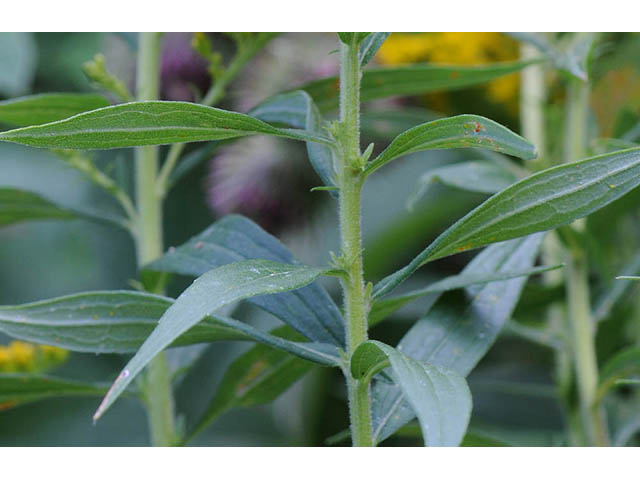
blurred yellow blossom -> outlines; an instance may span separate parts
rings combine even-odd
[[[393,33],[381,47],[377,55],[377,59],[380,63],[388,65],[397,65],[421,62],[461,65],[480,65],[489,63],[516,60],[518,56],[518,45],[516,41],[500,33],[494,32],[438,32],[434,33]],[[486,89],[489,96],[492,100],[506,105],[510,108],[517,108],[517,102],[519,86],[519,78],[517,74],[512,74],[495,80],[487,84]]]
[[[68,351],[58,347],[45,345],[35,345],[30,343],[19,341],[12,341],[8,346],[0,346],[0,372],[4,373],[25,372],[38,372],[52,368],[64,362],[68,356]]]

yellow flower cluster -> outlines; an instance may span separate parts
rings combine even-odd
[[[478,65],[497,62],[514,60],[518,58],[518,47],[517,42],[500,33],[492,32],[439,32],[435,33],[393,33],[381,47],[377,55],[377,59],[380,63],[388,65],[397,65],[421,62],[461,65]],[[503,103],[512,103],[517,100],[519,84],[517,73],[494,80],[487,85],[487,91],[490,97],[495,101]]]
[[[13,341],[7,346],[0,346],[0,373],[31,372],[36,372],[46,370],[63,363],[68,358],[68,351],[58,347],[45,345],[36,345],[20,341]]]

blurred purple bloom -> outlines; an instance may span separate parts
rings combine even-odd
[[[194,101],[196,90],[202,96],[212,81],[207,70],[207,61],[194,51],[191,45],[192,33],[166,33],[164,39],[161,68],[161,97],[166,100],[187,101]]]

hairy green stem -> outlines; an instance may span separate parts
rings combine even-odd
[[[339,203],[342,258],[346,274],[342,281],[347,332],[347,354],[349,359],[359,344],[367,340],[367,328],[368,300],[366,296],[363,274],[362,244],[361,237],[361,190],[364,179],[358,166],[360,160],[359,117],[359,92],[361,76],[357,44],[349,45],[341,43],[340,102],[340,133],[339,166],[340,198]],[[348,391],[352,441],[354,446],[372,446],[371,407],[369,383],[353,379],[349,369],[345,369]]]
[[[567,253],[566,283],[568,299],[568,315],[569,329],[572,345],[572,353],[577,385],[584,443],[593,446],[603,446],[608,444],[606,423],[603,410],[596,403],[596,394],[599,376],[596,353],[596,327],[591,317],[591,304],[588,280],[589,272],[587,263],[586,252],[582,246],[576,244]],[[571,80],[568,91],[565,132],[565,162],[575,161],[585,156],[588,132],[589,86],[587,82]],[[572,227],[582,231],[585,226],[585,221],[578,221]]]
[[[156,180],[158,173],[158,147],[152,146],[136,147],[135,154],[137,220],[135,241],[136,240],[138,266],[142,266],[161,255],[163,248],[162,215],[162,200],[156,189]],[[151,361],[147,370],[144,385],[144,395],[152,441],[153,446],[169,446],[174,444],[176,440],[173,399],[169,370],[165,354],[161,353]],[[161,33],[140,33],[136,92],[138,101],[159,99],[159,69]]]

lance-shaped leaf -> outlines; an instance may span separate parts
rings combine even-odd
[[[369,174],[398,157],[423,150],[459,148],[466,147],[479,147],[511,155],[528,160],[536,157],[535,147],[523,138],[498,123],[483,117],[475,115],[462,115],[453,117],[441,119],[419,125],[397,136],[387,148],[368,164],[365,170],[365,174]]]
[[[616,200],[640,184],[640,147],[598,156],[548,169],[535,174],[520,181],[491,197],[449,228],[405,267],[382,280],[374,289],[376,297],[389,292],[427,262],[453,254],[493,243],[524,236],[532,233],[556,228],[588,215]]]
[[[408,208],[412,209],[424,195],[432,183],[440,183],[449,187],[467,191],[490,194],[496,193],[514,183],[517,179],[515,174],[503,167],[493,163],[484,161],[471,161],[432,169],[426,172],[418,181],[416,190],[412,193],[407,202]]]
[[[35,374],[11,373],[2,373],[0,377],[0,411],[15,407],[22,404],[39,400],[50,398],[70,396],[103,396],[108,389],[108,385],[102,385]]]
[[[137,351],[157,326],[158,321],[175,300],[166,297],[133,291],[96,291],[77,294],[15,306],[0,307],[0,331],[15,338],[33,342],[59,346],[74,351],[94,353],[129,353]],[[183,333],[172,342],[170,346],[180,346],[206,342],[229,340],[256,341],[320,364],[333,365],[340,361],[336,346],[319,343],[299,343],[289,342],[265,333],[251,326],[233,319],[218,315],[208,315],[199,323]]]
[[[389,32],[376,32],[372,33],[363,40],[360,46],[359,54],[360,58],[360,67],[363,67],[370,62],[370,61],[375,55],[381,46],[391,33]]]
[[[329,143],[327,139],[303,130],[277,128],[250,116],[206,106],[185,102],[152,101],[148,102],[135,102],[102,108],[77,115],[67,119],[41,125],[21,128],[0,133],[0,140],[38,147],[78,149],[103,149],[228,139],[258,134],[272,135],[300,140],[307,140]]]
[[[373,304],[369,316],[369,325],[373,326],[405,305],[417,299],[426,295],[444,292],[494,282],[501,282],[515,278],[528,276],[542,273],[560,268],[564,265],[555,265],[530,268],[526,268],[519,271],[501,272],[481,273],[464,273],[447,277],[424,288],[412,291],[397,296],[376,300]]]
[[[181,246],[173,249],[146,267],[152,270],[163,271],[193,276],[199,276],[216,267],[241,260],[250,259],[265,259],[283,263],[296,264],[300,263],[281,242],[247,218],[237,215],[230,215],[219,220]],[[247,301],[267,311],[292,327],[313,341],[344,346],[345,342],[344,324],[339,310],[324,288],[315,283],[293,291],[273,295],[249,298]]]
[[[85,112],[108,106],[110,102],[102,95],[77,93],[48,93],[16,98],[0,102],[0,123],[18,127],[43,124],[60,120]]]
[[[41,220],[52,219],[65,220],[77,218],[75,213],[65,208],[60,207],[49,201],[34,193],[12,188],[0,188],[0,226],[4,226],[16,223],[33,220]]]
[[[323,120],[311,97],[305,91],[299,90],[272,97],[250,111],[249,114],[266,122],[283,123],[296,128],[303,128],[308,132],[314,132],[322,137]],[[309,159],[314,169],[326,186],[335,186],[336,173],[334,169],[333,154],[331,148],[326,145],[308,141],[306,145]],[[332,196],[337,197],[336,193],[332,191]]]
[[[596,397],[596,402],[601,402],[604,397],[610,389],[614,387],[618,381],[627,377],[634,375],[640,375],[640,348],[633,347],[623,350],[607,361],[601,370],[599,384]]]
[[[355,379],[366,378],[373,372],[382,368],[385,364],[391,367],[393,378],[418,418],[421,428],[425,446],[458,446],[464,437],[470,417],[472,407],[471,394],[464,378],[458,374],[443,368],[420,362],[385,344],[377,341],[369,341],[360,345],[353,354],[351,361],[351,369]]]
[[[207,409],[187,436],[186,443],[194,438],[221,415],[233,408],[240,407],[246,407],[269,403],[277,398],[308,372],[316,366],[312,363],[292,356],[284,351],[270,348],[264,345],[257,345],[238,357],[227,369]],[[301,336],[287,326],[283,326],[271,331],[272,335],[294,341],[301,341]]]
[[[120,395],[135,376],[159,353],[183,333],[191,328],[217,309],[236,301],[255,296],[277,293],[297,289],[310,283],[327,271],[326,269],[284,264],[265,260],[245,260],[215,268],[195,280],[193,284],[183,292],[173,305],[167,310],[152,333],[125,367],[114,383],[94,416],[94,420],[98,419]]]
[[[465,297],[456,292],[450,292],[437,301],[430,311],[411,328],[396,347],[406,355],[416,360],[452,370],[462,376],[467,376],[489,349],[510,317],[527,279],[522,277],[500,282],[494,282],[481,286],[468,287]],[[524,238],[490,246],[474,258],[463,271],[463,274],[488,274],[532,268],[543,233]],[[378,443],[393,434],[396,430],[414,417],[413,410],[405,401],[399,387],[378,381],[372,388],[372,417],[374,440]]]
[[[525,62],[508,62],[476,67],[448,66],[427,64],[406,66],[394,68],[378,68],[363,71],[362,75],[360,96],[362,101],[367,101],[394,96],[416,95],[433,92],[454,90],[477,85],[485,83],[499,77],[517,72],[529,65],[540,62],[537,60]],[[335,77],[328,77],[301,86],[297,88],[308,92],[322,113],[337,110],[339,101],[339,79]]]

